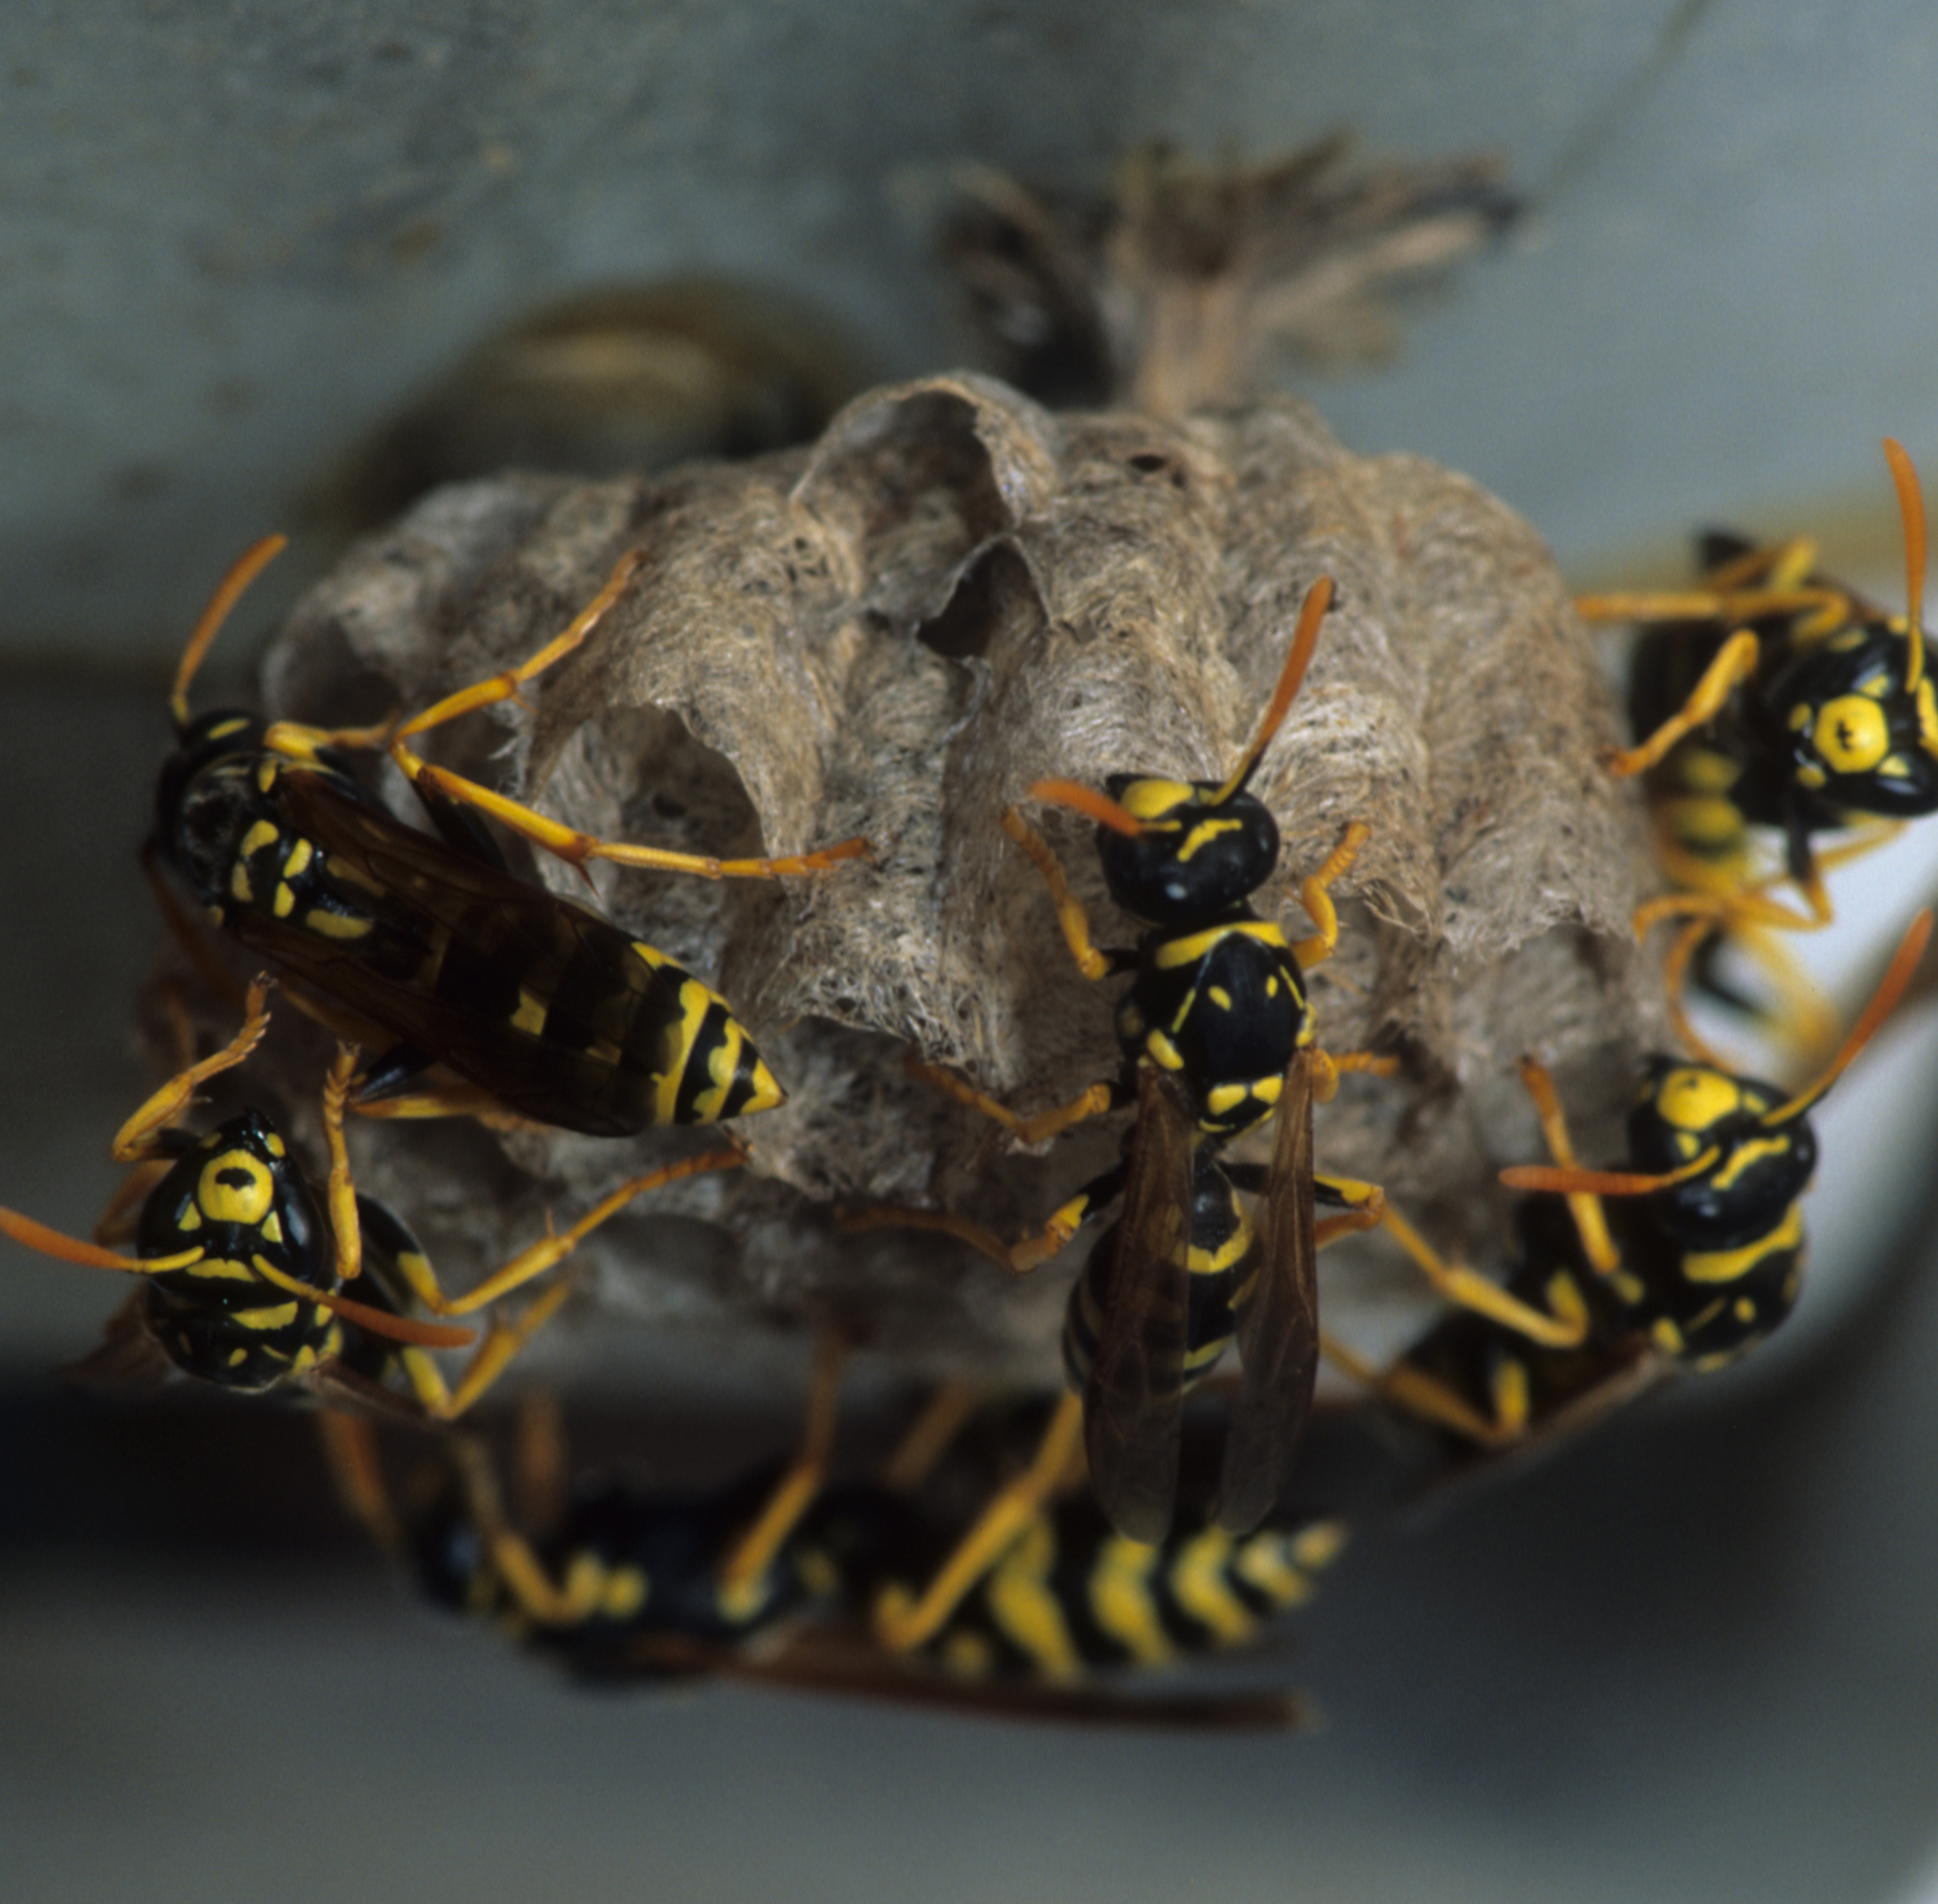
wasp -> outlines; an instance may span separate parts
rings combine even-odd
[[[545,1473],[539,1532],[513,1529],[485,1450],[461,1436],[441,1441],[415,1486],[393,1501],[368,1422],[327,1417],[326,1442],[345,1497],[434,1605],[493,1623],[588,1684],[652,1683],[721,1677],[1017,1717],[1225,1726],[1293,1723],[1299,1707],[1286,1696],[1136,1696],[1113,1681],[1247,1643],[1308,1597],[1344,1541],[1343,1523],[1315,1516],[1286,1517],[1248,1537],[1204,1532],[1142,1548],[1113,1534],[1093,1505],[1079,1495],[1047,1503],[1031,1518],[1016,1548],[920,1654],[883,1650],[872,1638],[867,1610],[924,1569],[953,1536],[948,1519],[898,1456],[903,1477],[821,1489],[788,1513],[779,1539],[757,1537],[805,1469],[761,1468],[709,1491],[645,1490],[608,1480],[566,1490],[557,1473]],[[759,1547],[755,1568],[739,1589],[730,1584],[751,1544]]]
[[[1736,1361],[1763,1341],[1791,1313],[1802,1287],[1805,1240],[1800,1201],[1815,1171],[1818,1147],[1807,1115],[1871,1038],[1900,998],[1930,934],[1931,914],[1922,913],[1903,938],[1884,979],[1825,1070],[1797,1094],[1705,1064],[1661,1055],[1650,1059],[1627,1125],[1627,1167],[1614,1171],[1584,1170],[1575,1160],[1552,1078],[1532,1059],[1521,1067],[1554,1162],[1502,1174],[1508,1186],[1536,1193],[1519,1208],[1521,1256],[1505,1287],[1514,1298],[1570,1327],[1541,1343],[1501,1318],[1467,1310],[1440,1319],[1381,1374],[1329,1339],[1328,1356],[1390,1401],[1473,1444],[1499,1448],[1596,1420],[1645,1386],[1674,1371],[1707,1372]]]
[[[1097,1247],[1074,1294],[1065,1337],[1066,1365],[1077,1390],[1054,1415],[1031,1480],[999,1496],[915,1606],[884,1623],[888,1644],[919,1646],[1004,1546],[1080,1431],[1093,1490],[1114,1527],[1139,1541],[1161,1541],[1171,1523],[1183,1395],[1237,1339],[1244,1372],[1232,1407],[1217,1521],[1229,1533],[1256,1527],[1283,1492],[1317,1374],[1317,1198],[1346,1210],[1328,1221],[1327,1237],[1377,1222],[1383,1200],[1376,1186],[1318,1174],[1314,1165],[1312,1104],[1332,1094],[1340,1070],[1387,1068],[1390,1061],[1326,1055],[1317,1046],[1303,973],[1336,944],[1338,920],[1327,889],[1354,861],[1368,831],[1356,821],[1300,893],[1316,932],[1295,945],[1248,903],[1277,866],[1277,822],[1247,785],[1297,694],[1332,598],[1329,578],[1308,591],[1275,692],[1241,758],[1222,782],[1116,774],[1104,793],[1054,778],[1031,785],[1030,796],[1092,818],[1109,894],[1143,930],[1135,949],[1100,949],[1054,851],[1014,807],[1002,823],[1046,881],[1071,956],[1087,979],[1130,978],[1115,1011],[1122,1070],[1068,1104],[1025,1119],[957,1079],[921,1065],[919,1072],[1031,1143],[1119,1105],[1138,1107],[1122,1163],[1081,1188],[1036,1235],[1007,1247],[972,1222],[938,1213],[870,1211],[852,1220],[942,1228],[1023,1271],[1053,1256],[1093,1214],[1121,1198],[1119,1220]],[[1226,1146],[1277,1116],[1274,1158],[1263,1171],[1223,1162]],[[1238,1198],[1241,1185],[1260,1196],[1256,1223]]]
[[[1683,978],[1694,961],[1698,980],[1724,1002],[1757,1010],[1716,976],[1713,953],[1726,937],[1749,947],[1779,986],[1792,1027],[1808,1045],[1821,1014],[1769,929],[1811,930],[1832,919],[1823,870],[1888,837],[1894,822],[1938,811],[1938,712],[1921,616],[1926,530],[1916,473],[1901,445],[1884,443],[1903,521],[1908,612],[1894,617],[1814,571],[1815,547],[1806,540],[1760,548],[1733,535],[1703,538],[1702,586],[1687,593],[1586,597],[1576,605],[1587,618],[1648,623],[1633,658],[1630,713],[1639,743],[1610,758],[1618,775],[1645,774],[1661,866],[1678,891],[1642,906],[1635,922],[1639,934],[1666,917],[1686,919],[1667,961],[1672,1013],[1689,1049],[1712,1057],[1690,1027],[1681,1001]],[[1784,876],[1803,897],[1802,913],[1772,895],[1751,846],[1751,826],[1776,827],[1784,837]],[[1817,851],[1814,835],[1858,829],[1864,819],[1883,821],[1827,853]]]
[[[244,555],[218,590],[187,645],[170,700],[178,743],[158,782],[153,852],[180,876],[217,927],[277,968],[327,1023],[396,1041],[363,1086],[368,1099],[394,1093],[434,1062],[466,1080],[472,1090],[425,1094],[415,1108],[469,1108],[478,1096],[533,1122],[604,1137],[753,1114],[782,1103],[782,1091],[725,1001],[667,956],[589,909],[513,876],[479,815],[487,813],[576,865],[596,857],[718,879],[810,873],[868,850],[859,839],[798,857],[727,861],[604,841],[562,827],[416,756],[409,740],[471,709],[507,698],[582,643],[628,587],[641,558],[630,551],[566,631],[520,667],[463,690],[395,727],[324,731],[229,709],[190,718],[187,697],[193,675],[235,602],[284,541],[272,536]],[[437,835],[420,833],[365,793],[350,773],[345,750],[386,744],[417,791]]]
[[[463,1298],[447,1299],[420,1244],[393,1213],[354,1189],[342,1125],[358,1054],[342,1051],[324,1086],[322,1113],[333,1165],[320,1192],[299,1168],[272,1119],[248,1107],[198,1137],[172,1127],[199,1083],[241,1064],[267,1031],[266,987],[260,979],[250,990],[244,1025],[226,1047],[178,1072],[124,1123],[111,1148],[115,1161],[141,1166],[114,1210],[141,1196],[131,1256],[66,1236],[14,1211],[0,1207],[0,1232],[43,1255],[142,1277],[141,1289],[111,1323],[104,1346],[74,1369],[80,1377],[129,1382],[175,1371],[244,1393],[298,1387],[324,1400],[433,1420],[452,1420],[472,1405],[566,1298],[570,1286],[555,1283],[513,1321],[494,1320],[481,1344],[475,1330],[421,1318],[472,1313],[545,1273],[635,1196],[684,1176],[740,1165],[739,1151],[712,1152],[630,1180],[567,1231],[544,1237]],[[427,1351],[475,1345],[476,1350],[454,1389]],[[342,1292],[354,1282],[368,1301]]]

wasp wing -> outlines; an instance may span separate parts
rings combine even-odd
[[[1242,1366],[1240,1384],[1231,1408],[1220,1489],[1217,1524],[1228,1533],[1247,1534],[1257,1526],[1284,1493],[1316,1383],[1318,1354],[1311,1054],[1305,1048],[1296,1052],[1287,1072],[1277,1113],[1277,1135],[1266,1187],[1253,1286],[1238,1310],[1237,1335]]]
[[[1170,1530],[1177,1477],[1188,1315],[1188,1254],[1193,1121],[1179,1094],[1153,1067],[1140,1067],[1138,1115],[1130,1151],[1122,1210],[1103,1286],[1103,1326],[1084,1398],[1086,1445],[1092,1489],[1103,1511],[1119,1532],[1136,1541],[1157,1542]]]
[[[610,1047],[624,1043],[627,986],[615,985],[608,1013],[583,975],[625,970],[626,934],[595,914],[407,826],[384,809],[351,798],[316,774],[289,770],[280,781],[294,826],[348,870],[358,904],[375,917],[383,943],[380,958],[360,939],[333,939],[254,909],[235,909],[226,924],[240,943],[462,1075],[533,1120],[599,1134],[628,1134],[643,1122],[612,1106],[615,1067],[591,1048],[603,1038]],[[550,1004],[545,1035],[533,1036],[514,1024],[522,992]],[[586,1022],[570,1027],[552,1023],[564,996],[582,1004]]]

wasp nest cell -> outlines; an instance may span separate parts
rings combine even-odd
[[[439,491],[352,554],[302,604],[270,654],[266,694],[276,714],[331,721],[412,706],[524,659],[567,624],[630,548],[644,563],[583,648],[509,702],[432,736],[433,753],[597,834],[716,854],[791,853],[864,834],[875,855],[806,879],[724,883],[597,867],[598,904],[717,985],[750,1025],[790,1101],[746,1125],[751,1165],[652,1196],[588,1244],[590,1298],[652,1323],[830,1321],[925,1369],[1049,1381],[1068,1264],[1023,1280],[931,1231],[841,1229],[838,1207],[885,1202],[958,1211],[1007,1237],[1029,1228],[1116,1153],[1124,1114],[1077,1128],[1035,1155],[905,1070],[907,1052],[953,1067],[1021,1110],[1062,1101],[1119,1069],[1108,985],[1086,982],[1068,955],[1044,884],[998,823],[1043,775],[1098,784],[1113,771],[1222,778],[1255,727],[1280,671],[1302,597],[1321,574],[1337,589],[1305,685],[1253,782],[1284,834],[1280,871],[1256,903],[1302,936],[1297,886],[1356,818],[1371,839],[1338,887],[1342,937],[1311,983],[1323,1043],[1393,1054],[1397,1076],[1350,1078],[1317,1119],[1321,1167],[1379,1181],[1416,1222],[1484,1262],[1500,1244],[1497,1168],[1540,1154],[1514,1060],[1534,1050],[1557,1068],[1585,1152],[1605,1154],[1657,1020],[1627,922],[1651,876],[1635,794],[1601,768],[1613,715],[1587,642],[1548,554],[1526,524],[1466,479],[1414,457],[1353,456],[1302,405],[1281,400],[1167,423],[1126,413],[1053,415],[995,381],[961,375],[877,391],[852,402],[808,450],[597,484],[518,475]],[[636,1142],[391,1124],[357,1132],[360,1177],[420,1225],[442,1262],[483,1264],[644,1165],[701,1147],[694,1131],[652,1132]],[[1104,897],[1087,822],[1037,808],[1105,946],[1136,936]],[[1373,1239],[1327,1272],[1335,1304],[1412,1275]],[[539,855],[535,877],[582,896],[580,875]]]

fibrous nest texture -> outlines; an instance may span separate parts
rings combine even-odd
[[[833,1211],[877,1201],[954,1210],[1007,1236],[1031,1226],[1116,1153],[1122,1115],[1021,1156],[993,1124],[906,1074],[905,1053],[952,1066],[1019,1110],[1062,1101],[1118,1069],[1108,985],[1086,982],[1065,950],[1043,883],[998,824],[1043,775],[1097,785],[1113,771],[1222,777],[1271,696],[1305,591],[1322,574],[1337,590],[1306,684],[1253,782],[1283,830],[1280,873],[1256,903],[1303,936],[1296,888],[1356,818],[1371,839],[1336,890],[1344,923],[1338,954],[1311,979],[1322,1043],[1396,1056],[1396,1077],[1351,1078],[1318,1123],[1322,1167],[1374,1180],[1450,1249],[1499,1244],[1498,1167],[1539,1154],[1514,1060],[1531,1050],[1556,1067],[1587,1154],[1602,1154],[1657,1022],[1627,922],[1651,876],[1635,796],[1600,764],[1614,718],[1587,641],[1548,554],[1527,524],[1468,480],[1416,457],[1353,456],[1301,405],[1278,400],[1167,421],[1128,413],[1051,415],[1002,384],[965,374],[880,390],[852,402],[808,450],[597,484],[517,475],[440,490],[351,554],[302,603],[270,653],[265,690],[275,714],[326,721],[411,706],[524,659],[572,619],[628,548],[644,561],[585,646],[510,702],[433,736],[433,755],[600,835],[713,853],[791,853],[858,833],[875,858],[776,885],[598,869],[598,904],[718,986],[750,1025],[791,1100],[745,1125],[752,1165],[654,1197],[594,1240],[591,1297],[649,1322],[838,1322],[858,1338],[926,1368],[1048,1380],[1068,1264],[1021,1282],[949,1239],[914,1231],[844,1231]],[[561,1216],[642,1165],[702,1146],[691,1131],[620,1142],[522,1131],[507,1140],[390,1125],[359,1132],[359,1177],[421,1226],[444,1262],[500,1259],[555,1207]],[[1104,897],[1087,822],[1035,806],[1105,946],[1136,937]],[[533,876],[583,897],[579,875],[540,855]]]

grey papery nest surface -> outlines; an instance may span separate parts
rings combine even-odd
[[[1610,699],[1552,560],[1524,521],[1466,478],[1414,457],[1351,455],[1303,405],[1281,399],[1167,422],[1128,413],[1051,415],[995,381],[961,374],[875,391],[854,402],[808,449],[598,484],[516,475],[439,490],[351,553],[300,605],[269,656],[265,694],[275,714],[327,721],[412,707],[524,659],[566,625],[632,547],[643,565],[583,648],[509,703],[433,736],[430,754],[600,835],[718,854],[791,853],[861,833],[876,859],[773,885],[595,868],[598,905],[721,989],[750,1026],[790,1101],[745,1125],[752,1165],[651,1196],[594,1239],[582,1304],[653,1326],[835,1323],[922,1371],[1051,1381],[1063,1294],[1086,1242],[1026,1282],[934,1233],[840,1231],[834,1206],[881,1201],[958,1210],[1007,1237],[1031,1227],[1116,1152],[1122,1114],[1021,1155],[996,1127],[905,1073],[906,1052],[955,1066],[1021,1110],[1061,1101],[1117,1069],[1110,985],[1087,983],[1068,956],[1042,879],[999,828],[1002,811],[1045,774],[1098,785],[1113,771],[1222,777],[1250,734],[1277,679],[1305,591],[1323,573],[1337,589],[1304,689],[1253,783],[1283,829],[1280,870],[1256,903],[1296,938],[1309,931],[1296,890],[1355,818],[1372,834],[1339,884],[1341,944],[1310,984],[1324,1046],[1395,1053],[1399,1076],[1350,1079],[1317,1119],[1321,1167],[1374,1180],[1442,1246],[1489,1262],[1505,1245],[1496,1169],[1541,1154],[1514,1059],[1532,1051],[1556,1068],[1584,1155],[1612,1154],[1641,1052],[1660,1038],[1654,982],[1628,927],[1652,879],[1637,794],[1599,764],[1614,732]],[[394,1123],[355,1132],[359,1180],[420,1227],[452,1286],[627,1174],[709,1143],[691,1129],[624,1140]],[[1341,1328],[1418,1280],[1378,1238],[1326,1254],[1328,1322]],[[1037,807],[1106,946],[1135,935],[1104,897],[1087,822]],[[623,1334],[597,1316],[539,1346],[553,1362]],[[579,873],[539,854],[535,876],[584,897]]]

